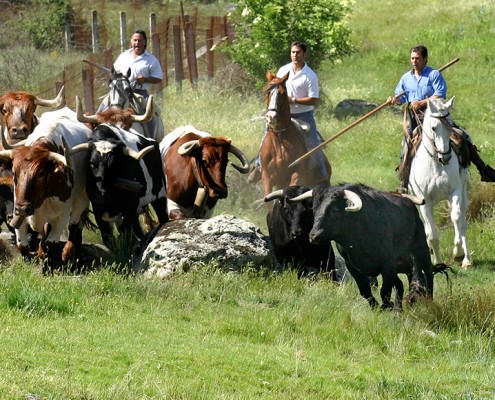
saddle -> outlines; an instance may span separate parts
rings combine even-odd
[[[308,135],[311,128],[309,124],[302,120],[294,118],[291,118],[291,121],[295,127],[304,144],[306,152],[310,151],[312,148],[308,142]],[[316,170],[321,169],[320,162],[316,154],[312,154],[308,159],[309,163],[309,168],[312,170]],[[323,141],[318,131],[322,143]]]
[[[451,146],[454,152],[459,158],[460,167],[467,168],[470,164],[471,160],[467,140],[468,142],[468,134],[461,128],[452,126],[452,131],[450,137]],[[422,140],[422,129],[418,126],[413,130],[412,136],[406,135],[406,144],[404,148],[403,160],[413,159]],[[405,161],[398,166],[397,170],[399,170],[399,175],[404,174],[409,175],[410,163],[409,164],[409,168],[406,168],[406,163]]]

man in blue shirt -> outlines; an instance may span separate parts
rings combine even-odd
[[[446,98],[447,90],[447,85],[445,80],[439,71],[427,65],[428,52],[426,47],[421,44],[410,49],[410,60],[412,65],[412,69],[404,74],[397,85],[394,97],[389,97],[387,101],[390,105],[398,105],[406,103],[407,120],[406,133],[401,157],[400,174],[400,181],[399,192],[407,192],[407,188],[409,180],[409,171],[412,159],[410,151],[411,147],[414,129],[421,125],[427,105],[428,99],[441,98]],[[464,132],[467,146],[469,151],[470,160],[477,168],[480,173],[482,181],[491,182],[495,182],[495,170],[483,162],[465,129],[459,128]],[[405,91],[405,94],[399,97],[396,96]],[[458,126],[453,123],[456,128]]]

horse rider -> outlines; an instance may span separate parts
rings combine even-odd
[[[130,48],[121,53],[116,60],[113,66],[114,71],[126,75],[130,69],[129,80],[133,88],[133,91],[143,97],[144,109],[149,95],[148,91],[151,87],[151,85],[161,83],[163,79],[163,72],[159,60],[152,54],[146,50],[147,44],[147,40],[146,33],[142,30],[137,30],[131,35]],[[102,111],[109,106],[104,99],[97,112]]]
[[[309,125],[310,129],[308,133],[301,135],[308,150],[312,149],[318,145],[323,141],[317,130],[314,115],[314,108],[319,98],[319,88],[317,76],[305,61],[307,46],[304,42],[294,41],[290,45],[291,62],[281,67],[277,72],[277,77],[283,77],[289,72],[289,76],[286,82],[287,93],[289,98],[291,117],[302,121]],[[318,169],[321,168],[323,177],[328,177],[329,171],[327,171],[323,152],[319,149],[311,158]],[[260,180],[261,176],[261,168],[259,154],[259,150],[253,168],[248,177],[248,182],[254,183]],[[261,142],[262,144],[267,132],[267,131],[266,125]]]
[[[399,81],[395,90],[395,96],[387,99],[388,105],[398,105],[406,103],[405,114],[403,147],[401,155],[401,163],[398,168],[400,184],[397,192],[406,193],[409,181],[409,174],[413,156],[413,140],[416,133],[420,133],[428,99],[441,98],[446,99],[447,85],[445,79],[439,71],[427,65],[428,57],[428,49],[421,44],[410,48],[410,58],[412,69],[404,74]],[[447,119],[449,123],[460,136],[468,151],[469,159],[477,168],[481,176],[481,180],[487,182],[495,182],[495,170],[485,163],[481,158],[467,131],[455,123],[449,116]],[[397,95],[405,91],[405,95],[397,97]]]

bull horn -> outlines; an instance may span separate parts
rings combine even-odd
[[[26,139],[24,139],[14,144],[9,144],[6,137],[5,136],[5,131],[2,131],[1,135],[1,139],[3,148],[7,150],[24,145],[26,141]]]
[[[4,131],[2,128],[1,137],[3,149],[7,149],[6,150],[13,148],[12,147],[7,141],[6,136],[5,138],[6,130]]]
[[[124,154],[133,158],[138,161],[154,148],[154,147],[155,146],[151,145],[144,148],[138,152],[129,147],[124,148],[123,152]]]
[[[184,143],[179,147],[178,152],[179,155],[184,155],[188,154],[194,149],[198,147],[199,147],[199,140],[192,140],[185,143]]]
[[[351,212],[355,212],[359,211],[362,207],[362,201],[359,195],[356,193],[352,191],[348,190],[344,190],[344,195],[345,199],[347,199],[349,205],[345,207],[345,211]]]
[[[49,159],[50,159],[56,162],[62,163],[65,166],[69,166],[67,162],[67,160],[65,156],[59,153],[53,152],[49,152],[48,160]]]
[[[134,114],[132,115],[133,121],[134,122],[139,122],[143,123],[148,122],[152,119],[153,115],[153,95],[150,95],[148,98],[145,113],[142,115],[138,115]]]
[[[290,199],[287,199],[288,202],[291,203],[299,202],[313,197],[313,191],[311,190],[309,190],[294,198]]]
[[[414,204],[419,205],[424,205],[425,203],[425,202],[424,198],[420,198],[416,196],[409,194],[402,193],[401,195],[402,197],[410,199]]]
[[[54,99],[50,100],[45,99],[37,97],[35,97],[35,104],[41,106],[45,107],[54,108],[59,107],[62,103],[64,95],[64,91],[65,87],[63,85],[58,94]]]
[[[233,167],[239,172],[243,174],[245,174],[249,172],[249,162],[243,152],[239,149],[233,145],[231,145],[230,152],[236,156],[243,164],[243,166],[241,167],[236,165],[232,163],[232,167]]]
[[[64,150],[64,156],[67,162],[67,166],[69,167],[73,167],[72,166],[71,150],[69,145],[66,139],[63,135],[62,137],[62,139]]]
[[[282,198],[283,194],[283,189],[279,189],[271,193],[264,197],[264,202],[269,202],[278,199]]]
[[[11,149],[7,149],[5,150],[1,150],[0,153],[0,157],[4,157],[12,159],[12,151]]]
[[[80,96],[76,96],[76,110],[77,120],[80,122],[85,123],[98,124],[98,121],[96,115],[92,115],[88,116],[89,115],[84,115],[83,112],[81,101],[79,97]]]
[[[69,154],[73,155],[81,151],[87,151],[89,148],[89,143],[81,143],[71,148]]]

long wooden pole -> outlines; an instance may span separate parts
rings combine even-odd
[[[372,115],[379,111],[386,106],[390,104],[387,101],[368,113],[363,116],[351,124],[320,144],[297,159],[290,164],[288,168],[292,168],[303,160],[317,151],[349,130]],[[439,71],[443,71],[460,60],[459,56],[451,61],[440,68]],[[404,95],[407,91],[404,91],[393,97],[398,98]]]

